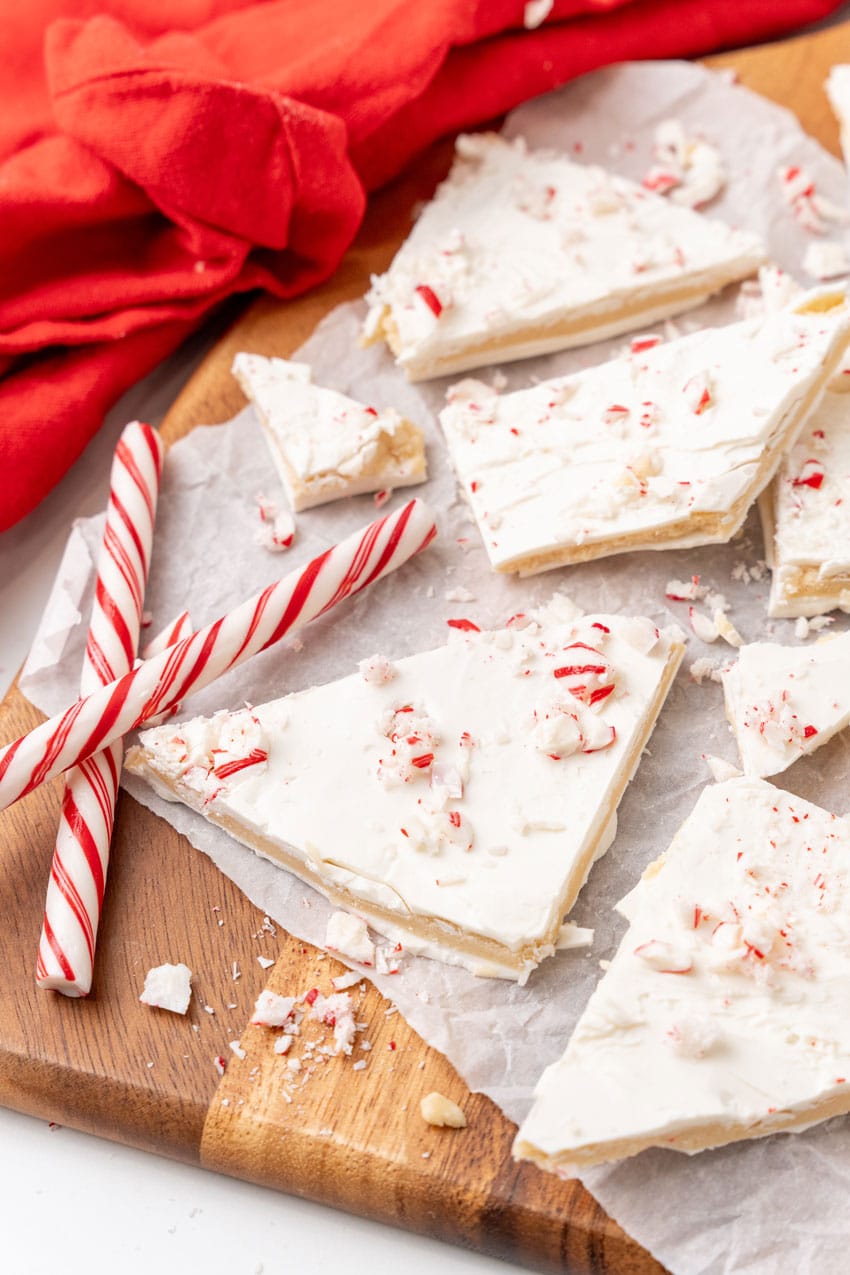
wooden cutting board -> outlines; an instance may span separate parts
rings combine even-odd
[[[124,794],[120,800],[93,995],[82,1003],[35,991],[33,973],[46,882],[61,796],[59,781],[38,790],[0,816],[0,1102],[12,1108],[546,1270],[647,1275],[662,1268],[614,1224],[579,1183],[565,1183],[509,1157],[514,1128],[487,1098],[470,1094],[445,1058],[427,1047],[370,985],[357,1008],[373,1046],[366,1070],[354,1073],[350,1060],[331,1058],[289,1104],[281,1095],[281,1059],[272,1053],[272,1034],[247,1025],[254,1000],[263,987],[289,994],[313,983],[325,992],[342,967],[286,935],[262,929],[262,916],[206,858]],[[449,165],[452,146],[437,145],[416,170],[373,200],[364,228],[334,279],[310,295],[289,305],[263,298],[245,312],[185,388],[164,422],[163,436],[173,442],[199,422],[226,421],[244,402],[228,370],[237,349],[287,355],[303,342],[330,307],[364,293],[370,272],[383,271],[404,236],[414,202],[428,196]],[[831,63],[850,60],[849,24],[809,37],[709,59],[711,65],[736,69],[742,83],[794,109],[806,130],[837,153],[838,131],[821,88]],[[147,969],[166,960],[183,960],[193,968],[195,994],[187,1019],[141,1006],[137,998]],[[469,1118],[464,1131],[430,1129],[419,1117],[419,1098],[434,1088],[459,1101]],[[36,726],[41,717],[14,687],[0,708],[0,743]],[[229,1060],[222,1079],[212,1061],[219,1053]],[[240,1060],[227,1046],[238,1038],[247,1055]],[[275,958],[268,972],[255,959],[259,954]],[[242,977],[233,982],[232,961],[238,962]]]

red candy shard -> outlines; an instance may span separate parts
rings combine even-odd
[[[213,772],[217,778],[226,778],[250,766],[264,762],[268,760],[268,754],[266,750],[260,749],[253,749],[247,757],[233,760],[219,767],[215,767]]]
[[[474,632],[481,632],[480,628],[469,619],[461,618],[456,619],[450,619],[446,622],[449,627],[463,631]]]
[[[421,298],[436,317],[439,318],[443,310],[443,306],[436,294],[428,285],[421,284],[415,287],[415,291]]]
[[[799,475],[792,480],[792,487],[799,487],[806,486],[816,490],[822,486],[825,474],[820,462],[814,459],[810,459],[805,462]]]

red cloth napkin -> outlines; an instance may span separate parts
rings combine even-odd
[[[689,55],[773,36],[834,10],[840,0],[556,0],[543,26],[525,31],[522,0],[273,0],[168,0],[32,0],[4,11],[0,74],[0,531],[27,514],[77,458],[118,396],[179,344],[210,309],[231,293],[261,287],[283,298],[297,295],[333,272],[364,215],[366,192],[385,182],[438,135],[500,115],[522,100],[605,63],[634,57]]]

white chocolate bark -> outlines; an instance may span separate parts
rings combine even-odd
[[[569,622],[529,623],[491,632],[454,630],[447,646],[395,662],[391,679],[378,682],[359,674],[251,709],[146,731],[127,764],[170,798],[179,798],[255,850],[282,864],[410,950],[465,965],[480,974],[521,979],[560,942],[562,924],[593,863],[614,838],[617,805],[636,767],[684,651],[678,632],[659,631],[646,619],[589,616]]]
[[[525,574],[630,549],[686,547],[730,539],[743,523],[748,507],[771,478],[838,365],[850,331],[850,314],[843,286],[811,290],[779,312],[719,329],[707,329],[526,390],[502,396],[476,380],[464,380],[452,388],[440,418],[458,479],[476,516],[493,569]]]
[[[843,369],[830,386],[760,502],[766,553],[773,572],[768,613],[774,617],[816,616],[834,609],[850,611],[850,415],[850,373]]]
[[[690,1152],[783,1130],[800,1129],[850,1109],[850,1018],[845,1010],[850,989],[850,824],[761,780],[744,777],[705,789],[665,855],[648,867],[636,888],[617,906],[630,924],[615,956],[582,1015],[563,1057],[542,1074],[532,1111],[519,1130],[513,1154],[565,1175],[656,1146]]]
[[[744,774],[763,778],[783,771],[801,756],[815,751],[850,723],[850,632],[823,639],[811,646],[789,647],[771,643],[754,643],[741,648],[737,661],[721,674],[727,715],[738,745]]]
[[[386,274],[373,279],[364,334],[366,342],[384,338],[412,381],[590,343],[694,307],[728,283],[754,273],[766,256],[758,238],[675,204],[597,166],[578,164],[553,151],[527,151],[524,142],[490,134],[458,137],[454,168],[420,216]]]
[[[421,430],[390,408],[379,412],[336,391],[314,385],[309,365],[240,352],[234,359],[233,374],[258,413],[273,458],[295,513],[346,496],[417,484],[427,479],[424,440]]]

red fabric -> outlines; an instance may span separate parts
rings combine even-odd
[[[624,58],[687,55],[773,36],[834,10],[839,0],[557,0],[543,27],[523,30],[523,0],[270,0],[171,0],[163,6],[144,0],[6,0],[0,62],[0,531],[29,512],[79,455],[118,396],[172,350],[213,306],[231,293],[261,287],[281,297],[295,296],[332,273],[361,223],[366,192],[385,182],[437,136],[499,115],[519,102],[594,67]]]

